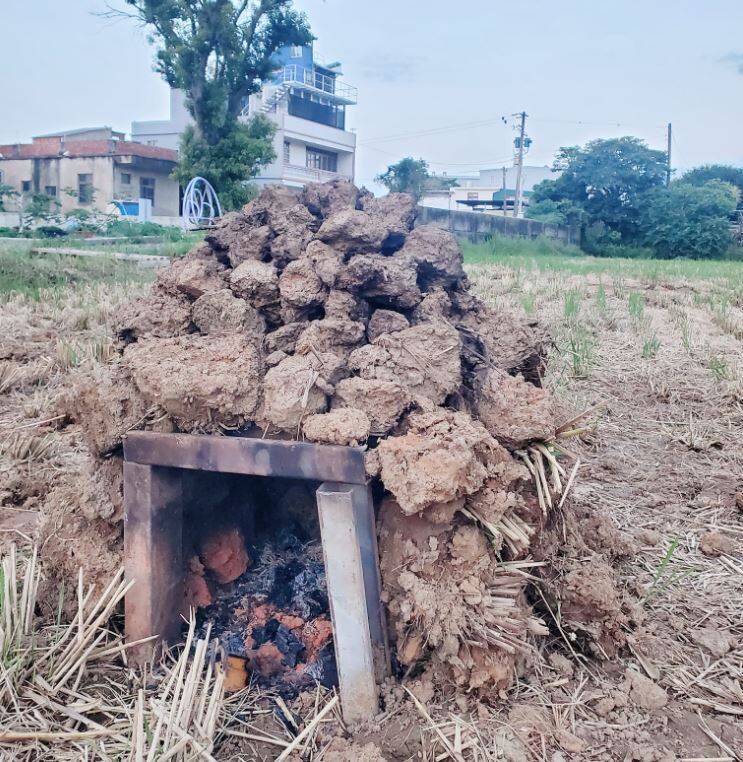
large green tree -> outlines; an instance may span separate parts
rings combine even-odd
[[[683,182],[673,183],[667,188],[656,189],[647,195],[640,221],[643,243],[653,248],[659,258],[687,257],[692,258],[719,258],[725,254],[731,243],[729,216],[735,208],[740,198],[739,190],[729,183],[718,180],[711,180],[698,186]]]
[[[666,169],[666,153],[651,149],[640,139],[633,137],[594,140],[581,147],[564,147],[559,150],[552,170],[562,174],[554,180],[546,180],[536,186],[530,200],[533,206],[545,201],[567,202],[584,211],[587,224],[602,223],[610,230],[619,234],[624,241],[634,240],[639,233],[639,220],[645,193],[664,184]]]
[[[213,172],[207,175],[228,207],[246,194],[245,182],[255,175],[260,164],[275,158],[270,146],[271,135],[263,126],[244,126],[237,120],[249,96],[257,92],[277,68],[275,53],[283,46],[309,44],[313,39],[305,15],[293,8],[291,0],[124,0],[130,9],[125,15],[136,17],[151,31],[150,41],[157,46],[156,69],[170,86],[185,91],[186,106],[194,121],[194,128],[184,136],[178,173],[180,178],[197,174],[200,166],[208,164]],[[268,145],[259,151],[254,145],[246,150],[248,142],[263,139]],[[237,155],[232,155],[229,150],[238,146]]]
[[[374,178],[386,187],[391,192],[399,192],[408,193],[419,199],[423,194],[431,177],[427,162],[422,159],[415,159],[407,157],[394,164],[389,165],[386,171]]]
[[[720,180],[731,184],[737,187],[743,196],[743,168],[730,165],[709,164],[694,168],[684,173],[680,181],[686,184],[697,185],[702,185],[711,180]]]
[[[210,145],[215,145],[225,135],[230,134],[247,98],[258,91],[276,69],[275,53],[285,45],[306,45],[313,40],[305,15],[293,9],[291,0],[125,0],[133,9],[133,14],[152,30],[151,40],[158,46],[156,69],[171,87],[183,90],[186,94],[186,105],[195,122],[197,133]]]
[[[255,195],[255,188],[246,181],[256,176],[260,167],[272,161],[275,157],[271,139],[276,129],[274,123],[263,116],[257,116],[245,125],[238,124],[214,146],[208,145],[197,133],[193,127],[188,127],[181,138],[179,162],[174,175],[181,185],[185,186],[195,176],[205,177],[218,192],[220,202],[225,209],[238,209]]]

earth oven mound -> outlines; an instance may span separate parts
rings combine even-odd
[[[141,663],[151,657],[159,643],[145,640],[154,633],[177,643],[185,607],[200,605],[233,673],[232,687],[242,687],[238,675],[250,672],[276,683],[279,690],[309,688],[317,681],[333,685],[338,674],[343,711],[347,721],[359,721],[375,713],[378,705],[377,684],[388,674],[388,657],[382,609],[373,502],[366,480],[362,449],[246,438],[142,433],[131,433],[124,443],[125,557],[127,577],[136,581],[126,600],[127,639],[132,642],[144,641],[135,655]],[[310,482],[304,501],[297,500],[291,516],[275,497],[301,487],[286,480]],[[216,582],[234,584],[214,601],[203,578],[207,566]],[[204,506],[203,494],[209,490],[223,497],[217,504]],[[262,548],[258,568],[249,570],[251,553]],[[319,539],[312,526],[318,524],[322,553],[313,555],[312,546]],[[317,497],[317,512],[306,499],[313,486]],[[282,480],[277,486],[260,482],[267,479]],[[336,658],[330,652],[331,635]]]
[[[416,224],[415,200],[399,193],[378,198],[343,181],[303,188],[268,187],[240,212],[231,213],[190,252],[161,272],[149,294],[134,301],[117,317],[117,352],[103,369],[80,373],[64,407],[69,418],[80,424],[91,452],[81,487],[53,494],[44,551],[51,567],[71,577],[82,563],[90,577],[104,580],[123,558],[123,455],[138,437],[206,437],[210,442],[281,441],[338,447],[363,459],[365,488],[372,495],[378,542],[381,589],[393,673],[451,696],[458,691],[493,697],[531,666],[537,639],[546,634],[551,611],[560,610],[562,632],[575,633],[575,644],[607,655],[623,642],[628,612],[610,569],[600,555],[589,555],[582,530],[562,496],[573,468],[552,397],[541,383],[549,339],[539,326],[498,307],[496,277],[492,305],[471,293],[458,244],[447,230]],[[219,511],[225,517],[209,543],[193,545],[183,558],[189,601],[202,610],[225,600],[220,584],[253,585],[268,552],[234,511]],[[303,665],[308,645],[272,610],[270,618],[247,622],[244,640],[252,650],[275,644],[278,631]],[[197,489],[184,510],[209,515],[234,498],[223,494],[231,476]],[[276,498],[265,503],[306,515],[307,495],[263,482],[259,489]],[[74,549],[57,540],[53,528],[63,519],[81,540]],[[320,481],[348,482],[337,476],[314,475]],[[179,461],[153,468],[187,468]],[[227,569],[214,562],[214,555],[229,562]],[[539,577],[541,596],[532,584]],[[600,515],[580,519],[601,522]]]

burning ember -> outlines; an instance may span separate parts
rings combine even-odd
[[[318,683],[330,688],[337,683],[337,677],[321,547],[317,542],[303,543],[295,536],[286,535],[277,541],[265,543],[257,556],[258,561],[233,581],[219,588],[212,603],[198,612],[198,623],[203,636],[207,626],[211,624],[211,636],[218,638],[226,655],[244,660],[245,675],[262,686],[274,688],[286,698]]]

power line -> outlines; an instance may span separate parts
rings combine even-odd
[[[401,134],[371,138],[360,142],[359,145],[367,145],[371,143],[387,142],[401,139],[438,134],[451,131],[455,131],[467,129],[472,129],[483,126],[488,126],[501,121],[501,117],[489,119],[456,124]]]
[[[508,156],[503,158],[488,159],[464,162],[435,161],[426,159],[427,163],[431,165],[449,167],[458,167],[481,166],[484,164],[502,164],[512,161],[512,156]],[[366,144],[365,148],[395,158],[399,156],[401,152],[392,152],[377,148]]]
[[[371,138],[360,142],[359,145],[368,145],[372,143],[386,142],[408,138],[439,134],[452,131],[476,128],[502,122],[503,117],[480,120],[449,125],[406,133]],[[667,125],[654,124],[654,125],[629,124],[618,122],[598,122],[587,120],[576,120],[533,117],[529,116],[532,121],[547,123],[557,123],[587,126],[597,126],[654,129],[666,129]]]
[[[588,120],[574,120],[530,117],[531,121],[547,123],[554,123],[571,124],[587,126],[621,127],[631,129],[635,128],[652,129],[666,129],[667,125],[663,124],[654,124],[654,125],[634,123],[635,124],[629,124],[617,122],[596,122]]]

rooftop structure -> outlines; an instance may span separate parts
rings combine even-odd
[[[443,175],[440,179],[457,182],[452,187],[428,191],[420,201],[423,206],[453,210],[470,210],[491,213],[511,213],[515,206],[517,168],[513,166],[481,170],[475,175]],[[522,199],[524,206],[528,206],[529,200],[535,186],[544,180],[554,178],[554,174],[548,166],[524,166],[522,176]]]
[[[178,215],[179,197],[178,183],[170,177],[177,160],[177,152],[167,148],[126,141],[124,133],[114,131],[109,127],[95,127],[35,136],[30,143],[0,145],[0,183],[10,186],[18,194],[4,203],[8,212],[21,213],[31,196],[42,195],[54,200],[50,203],[61,215],[80,208],[105,212],[115,205],[120,209],[127,203],[133,213],[141,198],[149,200],[154,216],[173,216]]]
[[[340,64],[320,62],[311,44],[306,46],[286,46],[276,53],[277,68],[274,77],[263,85],[262,90],[246,99],[240,118],[245,120],[262,113],[276,123],[277,129],[274,139],[275,161],[262,169],[256,180],[259,184],[276,183],[299,186],[311,181],[323,181],[339,177],[354,179],[355,165],[356,134],[346,129],[346,107],[357,103],[357,89],[341,80]],[[170,100],[170,120],[132,122],[132,138],[148,145],[177,149],[181,133],[193,121],[185,106],[184,93],[171,89]]]

